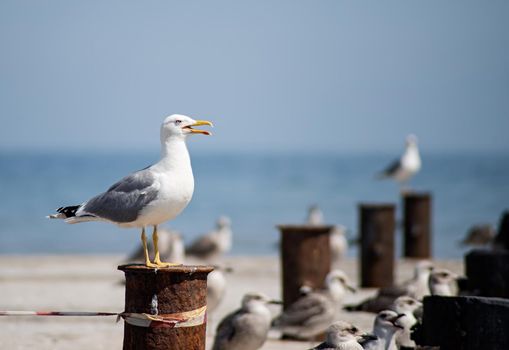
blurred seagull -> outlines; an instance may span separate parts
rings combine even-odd
[[[390,178],[400,183],[402,189],[404,189],[409,180],[421,169],[421,160],[417,144],[418,141],[416,135],[408,135],[406,139],[406,149],[400,159],[396,160],[388,166],[385,170],[378,174],[378,178]]]
[[[181,236],[178,232],[164,229],[158,229],[158,246],[161,260],[171,261],[172,263],[176,263],[180,264],[184,263],[185,257],[185,252],[184,243]],[[140,247],[126,260],[131,262],[136,261],[145,261],[144,247]],[[151,242],[148,242],[148,250],[154,249]]]
[[[324,218],[323,213],[319,207],[318,205],[313,205],[309,207],[307,220],[307,224],[315,226],[322,225],[324,224]]]
[[[332,266],[338,266],[339,263],[343,258],[345,256],[348,249],[348,242],[346,236],[346,228],[342,225],[336,225],[332,230],[330,234],[331,263]],[[307,224],[313,226],[318,226],[324,224],[324,217],[323,213],[317,205],[312,205],[309,209],[308,213]]]
[[[376,317],[374,323],[373,333],[376,337],[376,339],[367,341],[362,343],[364,350],[396,350],[398,349],[395,343],[395,336],[397,332],[402,330],[403,326],[397,321],[401,318],[406,316],[403,314],[398,314],[391,310],[382,310]]]
[[[338,266],[341,260],[345,257],[348,250],[348,242],[346,236],[346,228],[342,225],[336,225],[332,230],[330,234],[331,262],[332,266]]]
[[[299,339],[310,339],[326,330],[333,321],[342,299],[347,290],[354,292],[357,290],[351,285],[350,281],[344,272],[340,270],[333,270],[327,276],[325,282],[326,289],[319,291],[310,291],[303,295],[285,310],[276,318],[272,322],[273,327],[280,330],[284,335]]]
[[[195,120],[187,116],[174,114],[166,118],[162,124],[160,131],[161,147],[161,159],[153,165],[129,175],[113,185],[106,191],[79,205],[57,208],[57,213],[47,217],[54,219],[63,219],[68,223],[78,223],[88,221],[107,221],[123,227],[137,227],[142,229],[141,237],[145,259],[145,266],[150,267],[167,267],[176,264],[161,262],[158,246],[157,225],[177,217],[189,203],[194,192],[194,181],[190,158],[185,142],[188,135],[195,134],[211,135],[208,131],[200,130],[192,127],[205,125],[212,126],[211,122],[207,121]],[[153,242],[155,253],[154,262],[150,262],[145,232],[146,226],[153,226]]]
[[[219,266],[215,265],[213,271],[208,274],[207,279],[207,312],[211,313],[215,310],[222,300],[224,296],[226,288],[226,279],[223,272],[230,272],[233,270],[231,268]]]
[[[465,238],[461,242],[462,245],[483,246],[491,244],[494,240],[496,235],[496,231],[494,227],[490,224],[479,224],[471,227],[468,231]]]
[[[326,332],[326,341],[309,350],[362,350],[363,348],[358,341],[359,338],[366,339],[366,335],[361,332],[358,328],[345,321],[337,321],[328,328]],[[368,337],[371,339],[377,339],[374,337]]]
[[[212,350],[255,350],[261,348],[266,341],[270,325],[271,315],[267,305],[271,303],[280,304],[280,302],[272,300],[263,294],[259,293],[248,293],[243,297],[241,308],[225,317],[218,325]]]
[[[411,338],[412,327],[419,321],[415,314],[421,314],[423,304],[415,299],[408,296],[402,296],[397,298],[393,304],[390,309],[394,311],[399,314],[405,314],[405,317],[401,317],[398,322],[404,329],[396,334],[396,345],[400,348],[409,348],[413,349],[417,346]]]
[[[423,297],[430,294],[428,283],[430,274],[433,269],[433,265],[428,260],[424,260],[417,262],[414,268],[414,277],[406,281],[399,285],[379,289],[376,296],[368,299],[359,304],[346,306],[345,309],[349,311],[361,311],[377,313],[390,307],[394,300],[400,296],[407,295],[417,300],[422,300]]]
[[[208,260],[216,258],[221,255],[228,252],[231,248],[232,244],[232,238],[231,221],[227,216],[222,216],[217,220],[216,229],[200,237],[189,246],[186,249],[186,255],[193,256],[202,259]]]
[[[451,283],[457,280],[458,275],[446,269],[435,269],[429,277],[429,287],[431,295],[448,296],[455,296],[456,294],[451,287]]]

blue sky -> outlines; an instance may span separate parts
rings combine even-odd
[[[411,131],[418,135],[425,151],[508,151],[509,147],[509,7],[508,1],[241,1],[4,1],[0,2],[0,150],[61,150],[72,151],[95,150],[150,150],[159,147],[159,124],[167,114],[180,113],[216,122],[215,137],[194,139],[192,148],[210,151],[326,151],[335,152],[396,150],[402,147],[404,136]]]

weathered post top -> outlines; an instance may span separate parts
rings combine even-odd
[[[404,247],[403,252],[404,256],[409,258],[428,259],[432,257],[432,195],[428,192],[408,192],[402,194],[403,206],[403,219]]]
[[[330,233],[334,226],[330,225],[277,225],[281,235],[280,253],[282,272],[283,306],[285,309],[300,297],[299,290],[304,284],[314,289],[319,289],[324,287],[325,278],[330,271],[331,260],[330,253]]]
[[[125,313],[150,315],[149,319],[161,317],[169,322],[149,322],[149,325],[141,325],[126,319],[124,331],[124,342],[123,349],[128,350],[140,349],[205,350],[206,316],[207,276],[214,268],[208,266],[189,266],[181,265],[158,269],[139,264],[120,265],[118,269],[124,272],[126,278]]]
[[[361,287],[384,287],[391,286],[394,281],[394,244],[395,222],[395,205],[391,203],[359,203],[359,214],[360,240],[361,244],[359,257],[361,265],[360,273]]]

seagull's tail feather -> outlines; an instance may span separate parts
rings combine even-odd
[[[79,209],[81,205],[76,205],[74,206],[61,207],[56,210],[56,212],[58,213],[47,216],[47,218],[54,219],[67,219],[73,217],[77,216],[76,215],[77,210]]]

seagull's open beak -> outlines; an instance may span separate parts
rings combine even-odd
[[[183,127],[183,129],[190,133],[198,133],[206,135],[210,135],[212,134],[208,131],[198,129],[194,129],[191,127],[205,125],[214,127],[213,126],[213,124],[209,121],[202,120],[198,120],[194,123]]]

